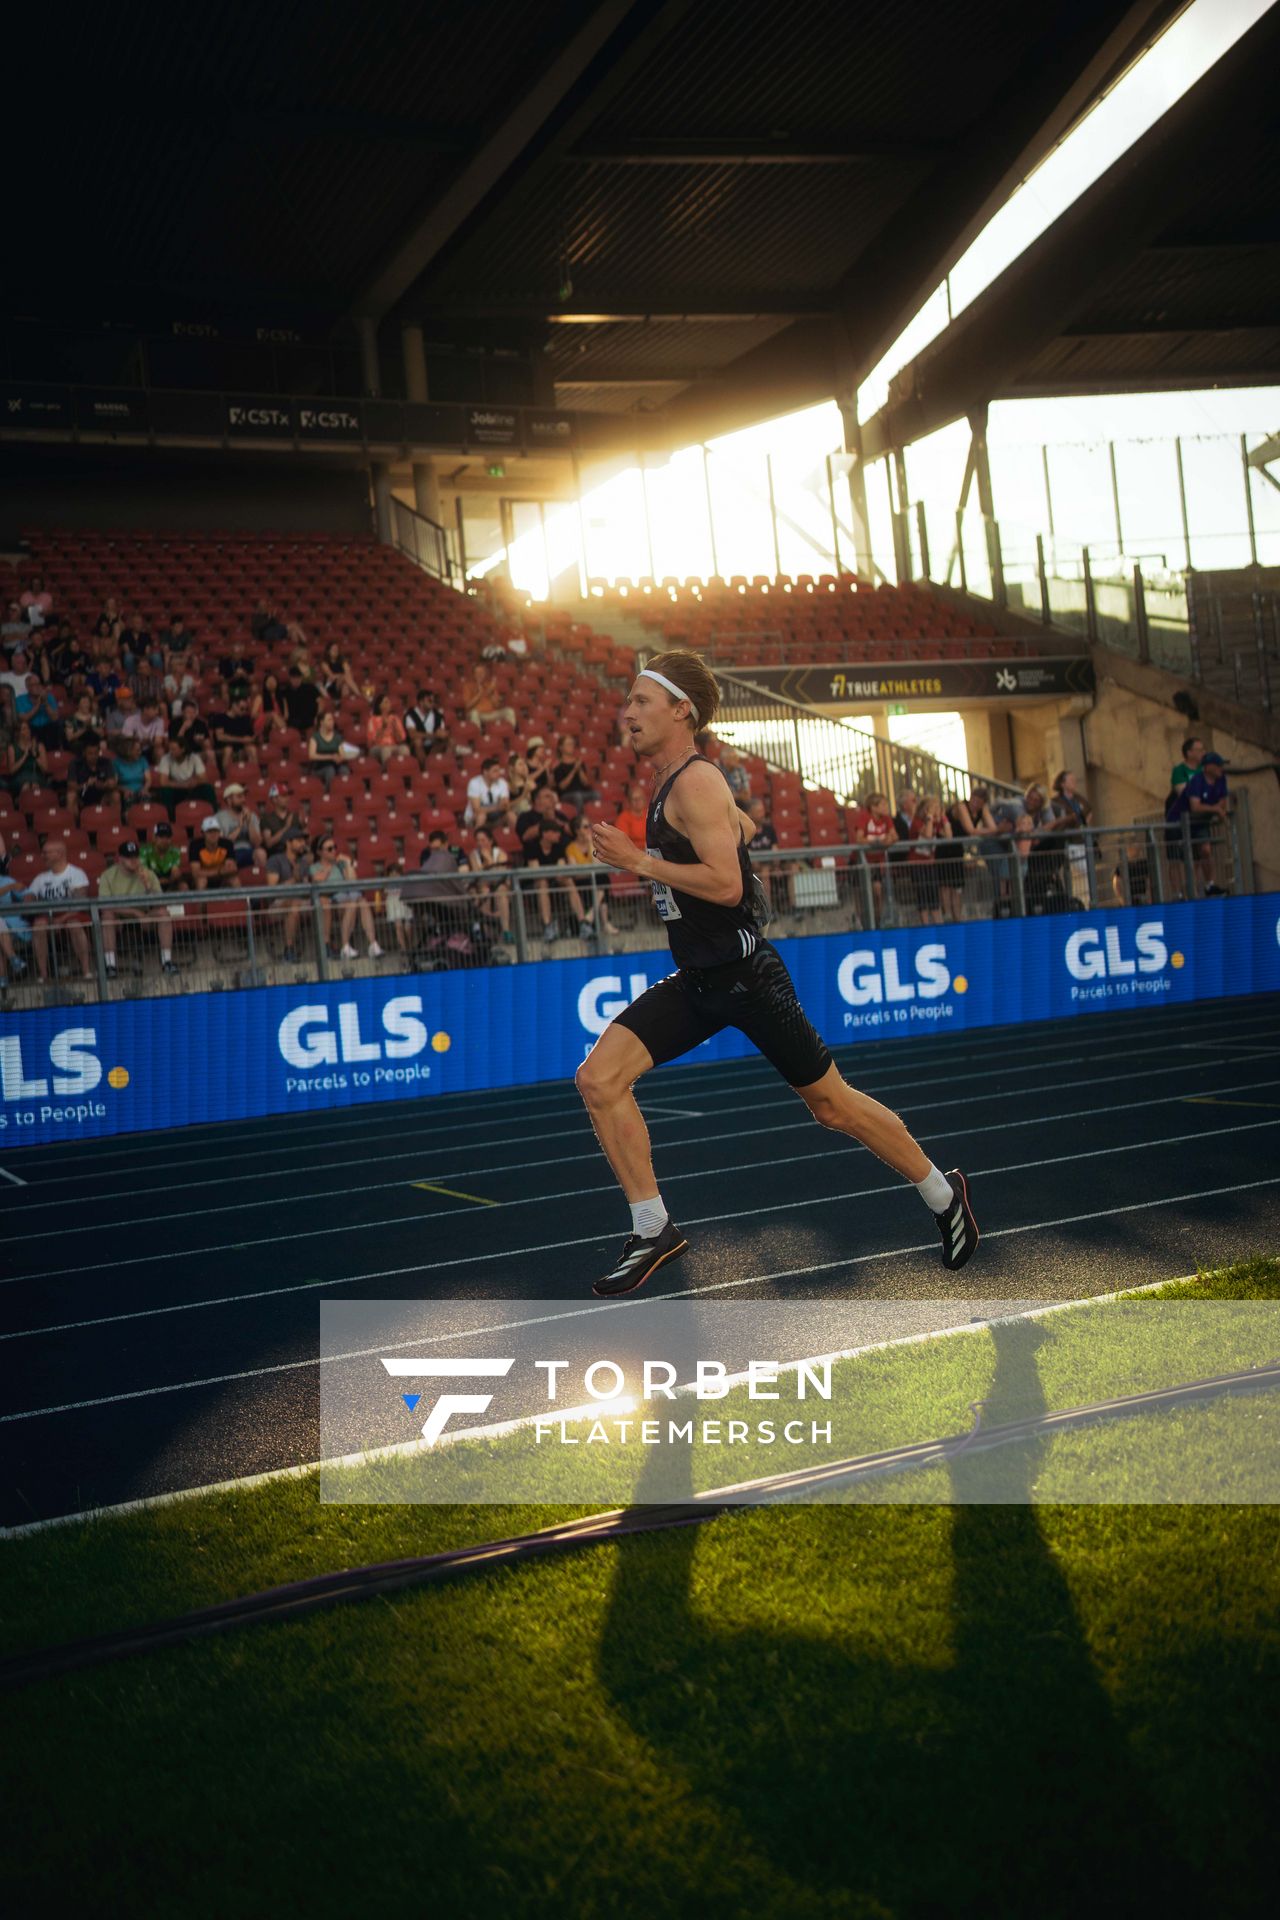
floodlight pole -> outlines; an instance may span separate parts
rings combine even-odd
[[[708,448],[704,442],[701,448],[703,465],[711,564],[711,577],[718,578],[720,573],[715,534],[713,501],[710,474],[710,457]]]
[[[1251,489],[1247,439],[1245,434],[1241,432],[1240,441],[1242,471],[1251,559],[1251,565],[1256,568],[1258,564],[1258,551],[1255,520]]]

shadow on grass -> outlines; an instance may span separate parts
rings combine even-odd
[[[802,1574],[812,1628],[772,1634],[717,1628],[714,1615],[692,1601],[698,1531],[622,1542],[602,1640],[600,1680],[617,1711],[695,1791],[724,1809],[810,1900],[906,1915],[1082,1915],[1092,1904],[1119,1911],[1206,1911],[1167,1822],[1146,1789],[1091,1663],[1073,1601],[1027,1497],[1043,1442],[952,1462],[953,1507],[845,1507],[824,1515],[825,1565],[781,1570],[784,1580]],[[842,1615],[838,1596],[858,1574],[830,1578],[856,1563],[907,1607],[938,1608],[937,1589],[950,1583],[950,1606],[934,1645],[908,1620],[893,1647],[860,1630],[856,1604]],[[989,1424],[1043,1410],[1035,1359],[1042,1330],[1026,1323],[993,1329],[998,1358],[985,1416]],[[787,1548],[786,1516],[773,1513],[767,1523],[781,1555]]]

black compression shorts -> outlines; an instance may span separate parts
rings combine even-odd
[[[806,1087],[821,1079],[832,1064],[831,1054],[801,1008],[788,970],[773,945],[764,941],[749,958],[710,969],[682,969],[649,989],[615,1018],[615,1023],[635,1033],[657,1066],[686,1053],[728,1026],[740,1030],[792,1087]]]

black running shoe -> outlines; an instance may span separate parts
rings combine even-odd
[[[687,1240],[673,1221],[669,1220],[655,1238],[646,1238],[633,1234],[627,1238],[620,1258],[609,1272],[593,1284],[592,1293],[601,1296],[619,1295],[638,1290],[660,1266],[687,1250]]]
[[[944,1213],[935,1216],[941,1236],[943,1264],[949,1270],[959,1269],[969,1260],[979,1244],[979,1233],[969,1200],[966,1178],[959,1170],[951,1170],[946,1174],[954,1196],[953,1205]]]

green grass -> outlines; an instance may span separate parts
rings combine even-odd
[[[750,1509],[693,1530],[641,1538],[64,1677],[6,1699],[6,1884],[16,1911],[74,1902],[86,1914],[360,1914],[389,1899],[439,1914],[839,1916],[1076,1915],[1089,1908],[1255,1914],[1269,1896],[1280,1675],[1280,1536],[1274,1508],[1010,1505]],[[319,1505],[311,1477],[27,1536],[1,1553],[5,1647],[40,1645],[182,1610],[304,1575],[549,1524],[556,1512]],[[1280,1262],[1272,1259],[1166,1291],[1195,1299],[1280,1298]],[[1068,1404],[1075,1388],[1061,1314],[1033,1353],[1046,1404]],[[1224,1415],[1219,1403],[1142,1419],[1153,1446],[1200,1444]],[[958,1393],[993,1366],[988,1332],[930,1347]],[[1114,1426],[1053,1443],[1087,1449],[1101,1474],[1116,1470]]]

